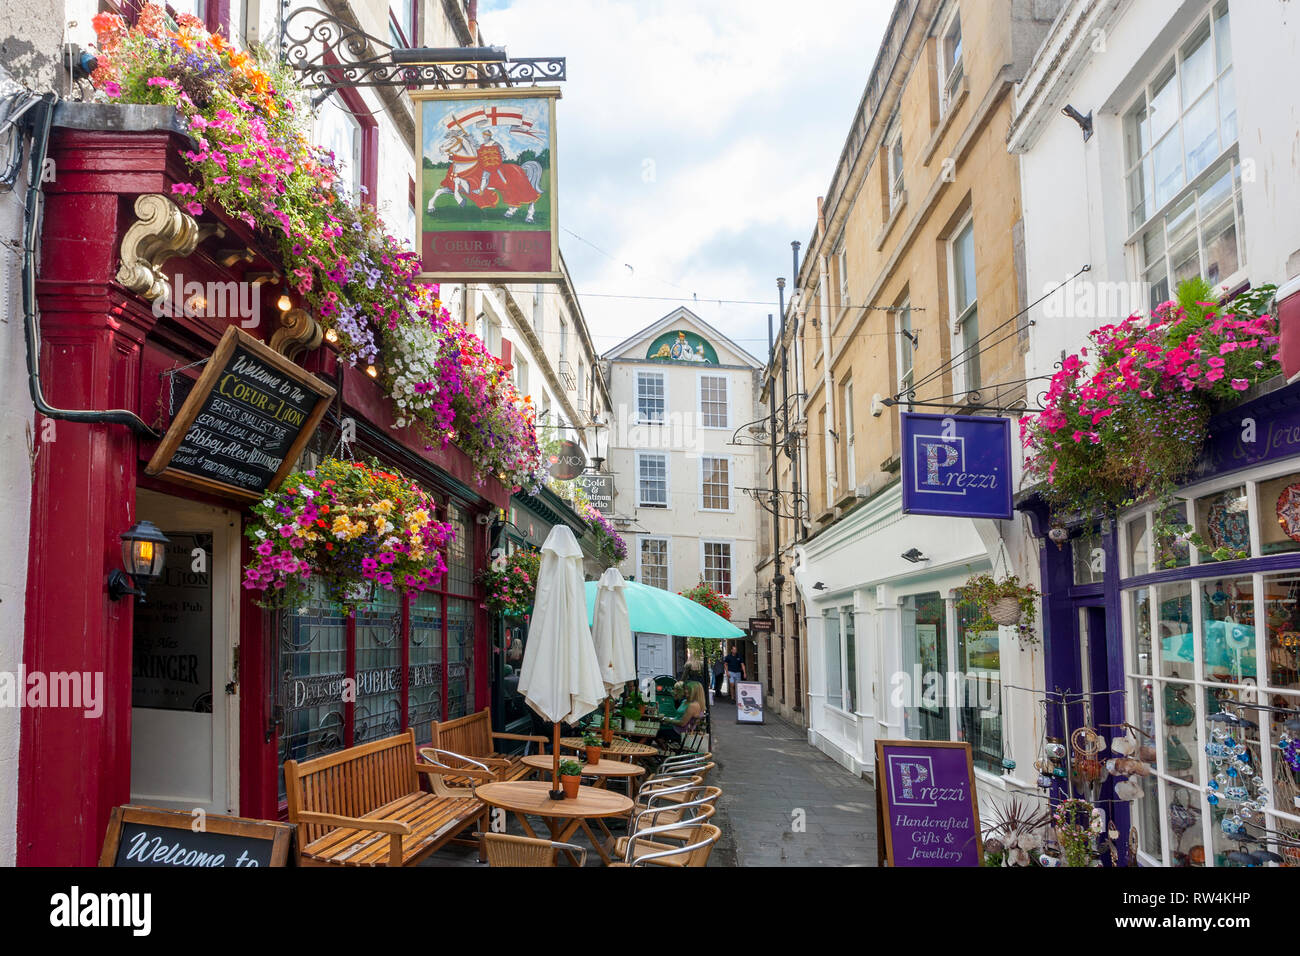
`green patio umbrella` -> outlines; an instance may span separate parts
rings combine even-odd
[[[730,622],[694,601],[672,592],[628,580],[624,590],[632,632],[719,639],[744,638],[746,633]],[[599,582],[591,581],[584,584],[589,624],[593,622]]]

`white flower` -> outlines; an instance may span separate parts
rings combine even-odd
[[[255,533],[259,539],[265,539],[267,536],[265,530],[258,528]]]

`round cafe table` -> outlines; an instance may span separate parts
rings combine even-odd
[[[583,761],[582,775],[597,778],[596,789],[606,789],[610,778],[627,778],[631,787],[636,787],[636,779],[645,773],[645,768],[632,763],[601,758],[595,765]],[[536,754],[524,756],[520,762],[538,771],[548,774],[553,770],[553,755]]]
[[[514,813],[528,837],[539,838],[528,821],[529,816],[539,817],[546,822],[553,841],[568,842],[579,826],[585,831],[603,861],[608,865],[611,859],[602,841],[593,834],[587,820],[628,815],[634,805],[630,798],[608,790],[587,786],[579,786],[577,798],[556,800],[550,798],[551,781],[547,780],[497,782],[479,785],[475,789],[476,796],[490,806]],[[576,862],[570,853],[570,860]]]
[[[608,747],[601,745],[604,752],[621,759],[634,760],[652,757],[658,754],[658,749],[647,745],[634,743],[629,741],[615,740]],[[581,737],[562,737],[560,741],[561,746],[577,750],[584,750],[585,746]]]

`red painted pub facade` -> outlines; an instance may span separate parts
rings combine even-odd
[[[323,599],[293,613],[265,611],[239,582],[251,548],[243,533],[247,502],[191,489],[144,474],[157,443],[121,424],[84,424],[37,417],[35,433],[44,439],[35,462],[24,652],[26,672],[103,672],[103,713],[96,718],[74,708],[24,708],[19,770],[18,859],[19,865],[93,865],[113,806],[131,802],[270,819],[285,815],[281,765],[414,727],[419,740],[428,740],[430,723],[488,705],[488,628],[476,581],[488,552],[489,515],[508,504],[508,491],[493,479],[478,485],[471,462],[456,447],[430,452],[414,429],[395,429],[392,406],[374,378],[339,361],[306,313],[276,307],[282,293],[274,251],[244,225],[206,212],[196,222],[160,199],[186,176],[180,154],[188,139],[163,120],[154,128],[108,131],[103,121],[56,121],[49,147],[58,175],[46,185],[37,297],[41,316],[40,370],[46,401],[56,409],[132,410],[161,435],[227,326],[237,323],[336,389],[338,395],[306,449],[308,462],[333,453],[377,459],[421,482],[456,529],[442,590],[408,598],[382,592],[361,614],[343,618]],[[159,315],[146,287],[150,277],[204,283],[257,282],[260,318]],[[120,535],[140,519],[150,520],[169,537],[166,569],[143,601],[111,598],[105,581],[122,563]],[[350,418],[356,439],[340,452],[339,435]],[[339,692],[345,677],[356,680],[354,700]]]

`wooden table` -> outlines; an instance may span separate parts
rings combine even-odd
[[[603,861],[608,865],[611,859],[602,840],[594,835],[587,820],[628,815],[634,805],[630,798],[605,789],[581,785],[576,799],[552,800],[549,795],[551,783],[547,780],[500,782],[479,785],[474,789],[477,797],[490,806],[499,807],[515,814],[527,836],[538,838],[527,819],[528,815],[541,817],[546,823],[553,841],[568,842],[579,826],[585,831]],[[571,861],[577,861],[568,853]]]
[[[626,778],[634,789],[639,781],[635,779],[645,774],[645,768],[633,763],[606,759],[602,759],[594,764],[582,762],[582,775],[596,777],[598,782],[594,785],[598,789],[606,789],[610,778]],[[551,774],[553,767],[553,755],[527,755],[522,758],[521,762],[537,771]]]
[[[607,748],[603,743],[601,746],[603,751],[613,756],[630,760],[641,759],[658,755],[658,750],[652,747],[627,741],[614,740]],[[561,746],[577,750],[584,750],[585,746],[581,737],[562,737],[560,741]]]

